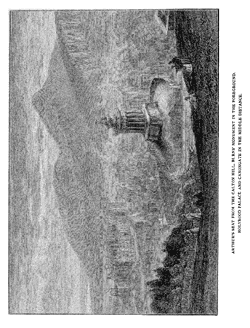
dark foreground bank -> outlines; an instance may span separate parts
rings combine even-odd
[[[218,258],[218,138],[219,134],[218,93],[218,65],[219,57],[218,50],[219,46],[218,25],[218,11],[214,10],[206,11],[179,11],[175,13],[176,24],[177,50],[180,57],[190,57],[193,65],[193,75],[194,87],[197,98],[197,106],[193,109],[193,128],[195,136],[201,177],[203,185],[204,203],[202,211],[202,218],[200,230],[198,237],[198,245],[192,285],[192,291],[191,312],[196,313],[217,314],[218,300],[217,290]]]

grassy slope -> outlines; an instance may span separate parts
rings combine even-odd
[[[203,212],[203,218],[199,238],[198,251],[195,264],[195,268],[192,287],[192,300],[191,311],[194,313],[209,313],[213,314],[217,313],[217,270],[218,248],[218,11],[180,11],[176,13],[176,29],[178,56],[188,56],[192,59],[194,74],[195,86],[197,98],[197,106],[193,111],[193,120],[195,137],[205,198]]]

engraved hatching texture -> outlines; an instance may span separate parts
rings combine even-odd
[[[70,18],[63,13],[57,14],[57,20],[58,32],[65,65],[69,74],[75,85],[78,102],[82,104],[84,114],[90,126],[96,115],[98,120],[101,114],[113,115],[117,110],[122,111],[126,108],[137,109],[141,107],[141,103],[147,101],[149,97],[149,88],[152,78],[159,76],[159,72],[163,71],[162,66],[166,67],[167,62],[165,56],[161,59],[148,55],[158,37],[159,41],[159,52],[167,47],[165,35],[159,38],[160,31],[154,21],[153,12],[109,13],[88,13],[80,14],[70,13]],[[116,237],[118,241],[114,244],[113,248],[118,248],[113,253],[107,248],[106,265],[111,273],[108,282],[104,271],[102,279],[95,278],[104,286],[106,292],[102,295],[108,295],[108,288],[116,297],[109,304],[101,300],[100,289],[93,293],[93,303],[98,311],[121,313],[135,313],[148,312],[148,308],[144,309],[145,282],[152,274],[152,269],[157,263],[159,247],[159,225],[157,229],[159,212],[164,206],[163,196],[160,191],[155,174],[155,168],[151,171],[150,167],[154,164],[155,160],[153,156],[147,153],[147,146],[141,136],[118,136],[114,138],[111,131],[100,155],[104,174],[104,194],[108,197],[107,202],[108,212],[114,206],[118,208],[109,215],[105,215],[107,240],[114,238],[110,235],[110,227],[114,224],[117,228]],[[134,233],[133,223],[137,221],[144,221],[142,233],[149,234],[147,242],[141,244],[137,243],[138,234]],[[165,200],[167,216],[173,217],[171,204],[175,201],[173,196]],[[144,261],[137,255],[139,251],[136,247],[149,247],[148,256]],[[130,262],[129,266],[124,266],[123,276],[128,277],[126,281],[120,280],[121,268],[124,262]],[[93,265],[89,260],[89,270],[94,270],[96,276],[96,267],[100,268],[100,264]],[[144,266],[151,256],[151,264],[146,272]],[[146,175],[156,182],[156,187],[152,188],[151,180],[147,180]],[[98,131],[93,131],[95,125],[92,129],[93,139],[98,137]],[[123,237],[123,230],[128,231],[130,226],[132,231]],[[149,228],[155,220],[156,228]],[[169,183],[168,187],[174,193],[177,187],[171,189]],[[104,309],[97,309],[100,302]],[[152,39],[152,47],[148,41]],[[131,241],[131,233],[134,240]]]
[[[103,114],[113,116],[117,110],[123,111],[127,108],[138,109],[143,102],[149,101],[149,88],[153,78],[160,77],[172,83],[175,77],[167,64],[176,53],[174,34],[170,31],[166,38],[154,17],[154,11],[86,12],[57,12],[55,23],[53,13],[21,13],[13,15],[12,21],[13,91],[15,103],[11,104],[11,177],[11,206],[12,210],[10,223],[11,239],[11,298],[10,311],[17,313],[147,313],[151,312],[146,282],[154,277],[153,270],[160,266],[162,259],[161,244],[176,223],[183,199],[182,182],[168,174],[169,168],[174,166],[173,155],[166,154],[165,158],[156,146],[145,142],[142,135],[115,135],[98,123]],[[39,72],[38,58],[44,65]],[[37,28],[37,32],[30,29]]]
[[[84,279],[84,275],[80,276],[80,262],[65,237],[59,212],[57,199],[53,184],[54,167],[60,150],[32,105],[32,97],[43,85],[47,78],[50,59],[56,39],[54,16],[53,12],[16,12],[11,14],[10,73],[10,209],[9,275],[10,297],[9,309],[11,313],[78,312],[82,311],[80,293],[81,283]]]
[[[218,285],[217,277],[218,273],[218,143],[219,120],[218,99],[219,95],[218,91],[219,71],[219,47],[218,10],[207,10],[205,11],[193,11],[177,12],[177,17],[176,36],[178,40],[177,46],[179,55],[184,57],[188,55],[195,64],[194,68],[196,88],[197,105],[193,111],[194,131],[196,138],[196,143],[204,194],[204,209],[202,222],[200,231],[198,253],[196,257],[195,272],[192,284],[193,301],[192,310],[195,313],[208,313],[212,314],[217,313],[218,301],[217,303]]]

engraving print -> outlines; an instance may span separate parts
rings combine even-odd
[[[10,11],[10,27],[9,190],[9,314],[197,314],[218,315],[218,131],[219,127],[218,88],[219,42],[218,9],[170,10],[120,10]]]

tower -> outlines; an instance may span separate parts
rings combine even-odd
[[[163,121],[159,109],[157,101],[151,103],[143,104],[142,108],[139,112],[138,110],[134,111],[126,111],[123,115],[119,112],[117,116],[113,118],[109,117],[105,117],[100,121],[104,124],[109,128],[113,128],[117,133],[140,133],[144,134],[146,140],[155,141],[159,141],[161,137]]]

